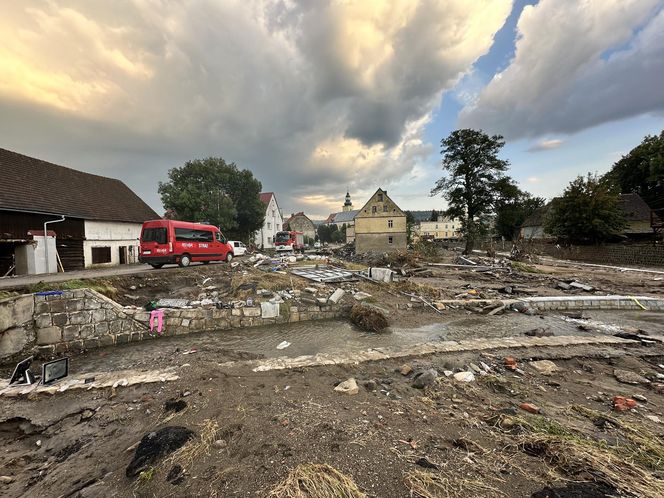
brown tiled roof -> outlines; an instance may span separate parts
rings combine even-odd
[[[651,218],[651,209],[639,195],[635,193],[630,193],[626,194],[621,194],[621,199],[623,203],[623,209],[627,221],[646,221],[650,222]]]
[[[274,194],[273,192],[263,192],[265,193],[260,193],[260,199],[265,205],[269,205],[269,203],[271,199]]]
[[[141,223],[147,220],[161,218],[149,206],[121,181],[114,179],[78,171],[0,148],[0,209],[54,214],[83,219],[109,221],[120,221]]]

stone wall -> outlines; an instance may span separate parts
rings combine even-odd
[[[16,357],[31,354],[54,354],[91,349],[154,338],[157,332],[151,333],[149,329],[150,313],[140,309],[125,308],[114,301],[91,289],[79,289],[48,296],[24,295],[0,301],[0,361],[11,361]],[[290,303],[282,303],[279,316],[272,318],[262,318],[260,306],[234,309],[218,309],[211,307],[188,309],[165,309],[162,335],[167,336],[209,331],[221,331],[231,329],[302,321],[341,318],[349,313],[348,307],[339,305],[301,305],[295,306]]]
[[[643,243],[635,244],[608,244],[597,246],[580,246],[558,247],[554,244],[549,244],[541,242],[532,242],[525,245],[526,250],[539,254],[551,256],[560,259],[574,260],[599,264],[626,266],[664,267],[664,244]]]
[[[0,359],[12,356],[20,352],[35,340],[33,324],[34,300],[32,295],[21,296],[0,300]]]

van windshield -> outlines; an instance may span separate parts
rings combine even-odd
[[[142,237],[141,238],[143,242],[155,242],[159,244],[167,244],[167,232],[166,228],[145,228],[142,233]]]
[[[279,243],[287,242],[290,240],[290,236],[289,232],[278,232],[275,237],[275,242],[281,242]]]

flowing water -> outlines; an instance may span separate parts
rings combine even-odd
[[[628,312],[595,311],[586,313],[593,317],[590,321],[570,320],[556,314],[533,316],[513,313],[497,316],[469,315],[461,317],[442,317],[440,322],[416,328],[394,328],[382,333],[363,333],[346,321],[311,321],[275,326],[238,329],[162,338],[92,351],[83,357],[75,358],[78,371],[87,371],[132,368],[149,368],[151,363],[174,357],[174,352],[199,351],[219,351],[221,355],[224,350],[241,351],[265,357],[312,355],[318,353],[331,353],[339,351],[357,351],[386,346],[402,346],[411,344],[483,337],[488,338],[522,336],[525,331],[540,327],[547,328],[556,335],[581,335],[589,334],[576,328],[581,323],[591,324],[596,333],[614,334],[627,325],[664,334],[662,314],[652,312]],[[284,349],[276,349],[284,340],[291,344]]]

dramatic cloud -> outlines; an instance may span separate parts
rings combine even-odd
[[[254,171],[266,189],[277,192],[281,206],[288,211],[303,209],[321,216],[340,203],[348,185],[357,201],[380,185],[388,187],[407,177],[432,148],[422,140],[422,132],[442,94],[470,70],[474,61],[490,49],[495,35],[511,11],[511,0],[446,0],[350,1],[332,0],[292,1],[179,1],[135,0],[122,3],[83,0],[55,1],[28,0],[6,4],[0,22],[0,132],[4,140],[0,146],[124,180],[155,207],[159,207],[155,184],[165,178],[167,169],[195,157],[218,155]]]
[[[555,133],[571,133],[603,123],[664,109],[664,2],[659,0],[542,0],[537,5],[525,7],[518,22],[518,34],[515,57],[507,69],[493,77],[492,81],[484,88],[475,104],[464,109],[459,118],[460,126],[482,128],[513,139]]]
[[[527,150],[530,152],[538,152],[548,150],[555,149],[559,147],[564,143],[563,140],[557,139],[549,139],[547,140],[542,140],[538,142],[532,146]]]

